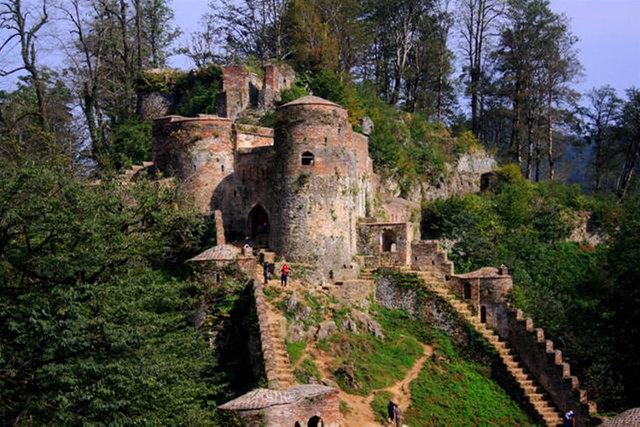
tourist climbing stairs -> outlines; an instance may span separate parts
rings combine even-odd
[[[453,309],[494,347],[506,368],[518,384],[526,398],[542,420],[549,426],[555,426],[562,425],[562,419],[561,414],[544,392],[542,388],[538,386],[519,361],[516,352],[505,342],[500,340],[499,336],[480,321],[478,316],[474,314],[466,303],[460,300],[447,288],[442,279],[437,273],[416,271],[414,272],[427,286],[431,290],[449,303]]]
[[[277,389],[284,390],[295,384],[295,378],[283,335],[286,325],[286,320],[271,306],[264,296],[264,288],[262,270],[262,266],[258,265],[254,282],[254,287],[256,304],[260,333],[261,344],[268,386],[271,389]]]

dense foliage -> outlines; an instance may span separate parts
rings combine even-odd
[[[521,178],[517,168],[505,167],[503,171],[503,182],[495,192],[478,195],[471,195],[433,202],[424,207],[423,232],[425,236],[452,239],[451,255],[458,271],[466,271],[488,265],[506,264],[514,278],[515,285],[513,302],[531,316],[543,327],[585,380],[591,394],[605,410],[637,402],[638,390],[636,383],[637,361],[632,344],[640,339],[630,322],[637,320],[638,295],[632,277],[638,278],[637,263],[632,261],[640,249],[637,215],[638,201],[632,200],[620,206],[607,200],[588,198],[576,187],[569,187],[558,184],[533,184]],[[578,214],[584,210],[592,210],[594,226],[601,235],[610,234],[609,243],[595,246],[585,242],[567,241],[575,225]]]
[[[101,423],[107,420],[120,424],[185,424],[215,420],[215,402],[224,396],[224,378],[216,367],[216,357],[207,344],[206,336],[191,325],[188,319],[202,293],[201,285],[186,279],[177,269],[167,270],[167,266],[182,260],[198,241],[201,224],[189,209],[175,210],[173,191],[147,183],[123,185],[117,181],[89,182],[63,167],[50,164],[34,164],[27,161],[22,167],[4,163],[0,171],[0,350],[0,404],[3,420],[8,423],[65,424]],[[218,304],[211,314],[225,307]]]

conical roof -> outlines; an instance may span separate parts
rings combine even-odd
[[[339,105],[320,97],[309,95],[310,96],[305,96],[292,101],[281,106],[280,108],[298,105],[322,105],[343,108],[343,107]]]

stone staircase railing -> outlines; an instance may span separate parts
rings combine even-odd
[[[469,324],[488,341],[497,352],[502,362],[510,374],[519,386],[528,401],[541,419],[549,426],[557,426],[562,424],[562,414],[549,398],[543,389],[527,371],[522,364],[515,351],[493,331],[480,322],[477,315],[473,314],[467,304],[459,300],[446,286],[437,275],[426,271],[412,271],[426,284],[429,289],[449,303],[452,308]]]

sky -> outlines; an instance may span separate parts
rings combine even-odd
[[[577,89],[583,92],[593,87],[609,84],[620,92],[632,86],[640,86],[640,0],[551,0],[552,10],[563,13],[570,19],[572,32],[579,38],[578,46],[580,59],[584,67],[584,75],[576,85]],[[199,30],[201,17],[207,12],[209,0],[173,0],[176,23],[184,31],[179,44],[186,44],[192,32]],[[47,62],[59,63],[65,61],[55,40],[48,40],[49,50],[43,49]],[[187,69],[193,66],[186,57],[174,57],[169,60],[172,67]],[[15,82],[15,78],[0,80],[0,89],[9,89]],[[10,55],[4,55],[0,61],[10,61]],[[457,3],[453,0],[451,4]]]

